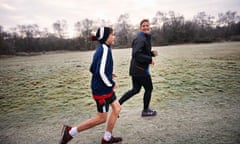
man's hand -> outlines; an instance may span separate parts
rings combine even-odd
[[[153,59],[151,63],[153,66],[155,63],[155,61]]]
[[[114,78],[118,76],[116,74],[112,74],[113,79]]]
[[[158,56],[158,52],[155,50],[153,50],[152,53],[154,57],[157,56]]]
[[[115,84],[113,88],[114,89],[118,88],[119,87],[118,83],[115,82]]]

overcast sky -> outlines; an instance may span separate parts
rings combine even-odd
[[[23,25],[32,24],[37,24],[41,28],[46,27],[52,30],[52,24],[58,20],[66,20],[69,26],[69,29],[73,29],[73,25],[78,21],[80,21],[86,18],[93,19],[91,20],[103,19],[107,21],[116,22],[118,18],[121,14],[128,13],[130,17],[130,22],[133,23],[138,24],[142,18],[147,18],[151,20],[155,15],[157,11],[167,12],[172,10],[176,13],[183,15],[187,19],[192,19],[198,12],[205,11],[208,15],[217,16],[217,14],[221,12],[224,13],[229,10],[236,11],[240,16],[240,0],[0,0],[0,25],[4,27],[4,30],[14,27],[20,24],[25,24]]]

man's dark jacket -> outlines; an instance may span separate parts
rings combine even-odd
[[[141,31],[133,41],[132,44],[132,57],[130,67],[130,75],[133,76],[146,76],[150,75],[149,68],[149,64],[153,63],[152,62],[153,52],[152,54],[151,47],[151,35],[147,34],[145,34],[142,32]]]

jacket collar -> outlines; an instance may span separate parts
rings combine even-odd
[[[151,38],[151,34],[147,34],[143,32],[139,32],[139,35],[142,36],[146,37],[147,38]]]

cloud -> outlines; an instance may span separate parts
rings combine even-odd
[[[129,22],[137,25],[142,18],[147,18],[151,20],[156,14],[157,11],[167,12],[171,10],[182,15],[187,19],[190,19],[199,12],[204,11],[208,14],[217,16],[217,14],[221,12],[225,12],[228,10],[236,11],[240,14],[240,0],[203,0],[199,1],[187,0],[144,0],[138,1],[140,0],[88,0],[84,1],[80,0],[14,0],[1,0],[0,9],[0,17],[1,21],[0,25],[8,28],[10,27],[14,27],[19,24],[37,24],[41,27],[47,27],[51,30],[52,25],[55,21],[65,19],[70,27],[73,27],[73,24],[86,18],[93,19],[91,20],[103,19],[106,21],[110,21],[113,23],[117,22],[119,16],[122,14],[129,13]]]
[[[15,10],[15,7],[14,7],[9,4],[5,3],[1,3],[0,6],[1,8],[7,10],[11,11]]]

